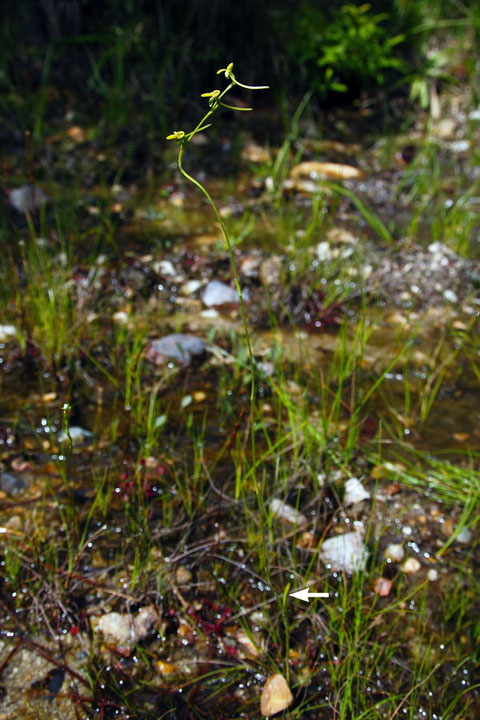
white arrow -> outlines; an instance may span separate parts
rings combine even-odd
[[[310,592],[308,587],[288,594],[297,599],[304,601],[308,603],[311,597],[329,597],[329,593],[320,593]]]

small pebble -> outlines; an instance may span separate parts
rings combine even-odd
[[[115,323],[119,325],[126,325],[128,321],[129,317],[127,313],[123,311],[118,311],[113,314],[112,318],[114,322]]]
[[[293,525],[302,525],[307,523],[306,517],[294,507],[278,499],[275,498],[270,501],[270,508],[272,515]]]
[[[405,556],[405,552],[403,546],[400,544],[393,543],[388,545],[385,551],[384,555],[386,559],[392,562],[401,562]]]
[[[236,289],[218,280],[211,280],[205,287],[202,294],[202,302],[208,307],[220,306],[227,304],[239,304],[239,299],[238,294]]]
[[[338,535],[323,541],[320,552],[320,556],[323,563],[330,566],[333,571],[343,571],[350,573],[365,569],[367,555],[363,538],[358,532],[354,531],[342,535]]]
[[[202,287],[202,281],[196,279],[192,279],[185,282],[180,288],[180,292],[184,297],[188,297],[194,294],[198,290]]]
[[[293,701],[293,696],[285,678],[280,674],[275,674],[267,679],[262,691],[260,708],[262,716],[268,717],[283,711],[290,706]]]
[[[464,527],[458,534],[455,539],[457,543],[465,544],[469,544],[472,540],[473,535],[470,529]]]
[[[344,505],[347,506],[355,504],[367,499],[371,497],[369,492],[365,489],[360,481],[356,478],[352,476],[345,484]]]
[[[191,571],[187,568],[183,566],[179,566],[176,571],[175,576],[176,582],[180,585],[190,583],[192,580],[192,575]]]
[[[81,427],[77,426],[71,426],[69,429],[68,434],[66,430],[64,430],[59,434],[58,439],[60,443],[64,442],[68,442],[68,435],[69,433],[71,441],[73,446],[81,445],[85,443],[91,442],[93,438],[93,434],[89,431]]]
[[[257,646],[253,641],[249,635],[243,630],[238,630],[234,636],[237,642],[241,645],[243,650],[245,654],[251,657],[255,658],[259,657],[259,650]]]
[[[24,185],[11,191],[8,200],[9,205],[17,211],[26,215],[36,211],[48,202],[49,198],[42,189],[34,185]]]
[[[406,574],[408,575],[416,573],[421,568],[421,564],[416,558],[410,557],[402,564],[400,569]]]
[[[16,327],[12,325],[0,325],[0,342],[7,342],[15,337],[17,333]]]
[[[175,268],[173,264],[170,260],[162,260],[155,264],[155,271],[159,273],[162,277],[176,277],[176,272]]]
[[[375,579],[374,586],[374,592],[381,597],[385,597],[389,595],[392,587],[392,583],[389,579],[382,577]]]
[[[146,360],[157,366],[162,366],[167,360],[174,360],[183,365],[187,365],[192,362],[194,357],[200,357],[205,354],[206,348],[204,341],[200,338],[196,336],[182,333],[174,333],[149,343],[145,356]]]
[[[318,262],[327,262],[331,260],[332,256],[330,245],[328,241],[319,242],[315,248],[315,252]]]

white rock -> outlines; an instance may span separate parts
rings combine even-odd
[[[234,636],[237,642],[242,646],[243,646],[244,654],[245,655],[255,658],[259,657],[260,652],[258,646],[253,640],[251,636],[247,634],[244,630],[238,630]]]
[[[330,260],[332,256],[329,241],[323,241],[318,243],[315,249],[315,253],[317,258],[320,262],[326,262]]]
[[[262,285],[267,288],[281,284],[283,272],[283,264],[281,258],[276,255],[272,255],[262,262],[259,269],[259,278]]]
[[[362,484],[357,478],[353,477],[347,481],[345,485],[344,504],[346,506],[352,505],[363,501],[371,497],[369,492],[364,488]]]
[[[156,263],[154,267],[155,272],[165,277],[176,277],[176,272],[175,268],[173,264],[170,260],[163,260]]]
[[[454,291],[450,289],[446,289],[445,291],[444,289],[443,295],[444,299],[448,302],[455,303],[458,301],[458,297]]]
[[[387,546],[384,555],[386,559],[392,562],[401,562],[405,556],[405,552],[403,546],[400,544],[392,543]]]
[[[365,548],[363,537],[356,531],[333,537],[323,542],[320,552],[320,557],[324,564],[330,565],[332,570],[337,571],[343,571],[350,573],[364,569],[366,564],[367,554]]]
[[[205,342],[197,336],[185,333],[175,333],[164,336],[162,339],[155,340],[149,343],[145,356],[146,360],[158,366],[162,366],[167,360],[174,360],[183,365],[188,365],[194,358],[203,356],[206,350]]]
[[[106,637],[125,645],[134,644],[145,638],[150,632],[152,627],[158,620],[158,615],[153,607],[148,606],[141,609],[136,615],[124,614],[114,612],[103,615],[96,623],[96,629],[101,631]]]
[[[466,152],[470,149],[470,144],[468,140],[457,140],[450,143],[449,146],[450,151],[456,153],[461,153]]]
[[[400,569],[407,575],[416,573],[420,569],[421,565],[419,561],[416,558],[410,557],[402,564]]]
[[[17,330],[15,326],[11,325],[0,325],[0,342],[6,342],[10,340],[17,335]]]
[[[294,525],[302,525],[307,523],[307,518],[295,508],[276,498],[273,498],[269,504],[272,515]]]
[[[471,120],[476,121],[480,121],[480,109],[476,109],[476,110],[471,111],[468,116],[468,119]]]
[[[191,279],[184,283],[181,288],[180,291],[181,294],[186,297],[190,296],[199,290],[202,285],[202,281],[195,279]]]
[[[268,193],[273,193],[275,189],[275,184],[273,179],[270,175],[265,178],[265,188]]]
[[[261,698],[261,713],[265,718],[276,714],[284,710],[290,706],[293,701],[293,696],[285,678],[280,674],[275,674],[267,679],[262,691]]]
[[[123,311],[118,311],[114,313],[112,317],[113,321],[119,325],[126,325],[128,321],[129,317],[128,313],[127,313]]]
[[[69,433],[72,445],[80,445],[88,442],[93,439],[93,434],[89,431],[81,427],[77,426],[70,426],[68,434],[65,429],[59,434],[58,439],[59,442],[68,442],[68,435]]]
[[[238,293],[237,293],[236,289],[232,288],[228,285],[218,280],[212,280],[206,285],[202,295],[202,302],[208,307],[220,306],[226,304],[239,303]]]
[[[17,211],[26,214],[34,212],[47,203],[49,198],[42,189],[34,185],[25,185],[11,191],[8,200],[9,205],[13,207]]]
[[[258,278],[259,273],[259,269],[261,262],[261,258],[254,256],[244,256],[240,262],[239,269],[240,274],[245,277],[254,279]]]
[[[470,529],[464,527],[458,534],[455,539],[458,543],[464,544],[468,544],[471,542],[473,535]]]

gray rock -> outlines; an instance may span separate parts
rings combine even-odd
[[[181,333],[174,333],[154,341],[150,343],[145,356],[147,360],[155,365],[160,366],[169,360],[174,360],[183,365],[189,365],[194,357],[200,357],[204,355],[206,350],[205,342],[200,338],[192,335]]]
[[[222,282],[217,280],[212,280],[206,285],[202,295],[202,301],[207,307],[211,307],[234,303],[238,305],[239,301],[237,290]]]
[[[42,189],[34,185],[25,185],[11,191],[8,200],[9,205],[18,212],[26,215],[36,211],[43,206],[49,201],[49,198]]]
[[[357,532],[351,532],[333,537],[323,542],[320,552],[320,557],[324,564],[330,565],[332,570],[337,571],[343,571],[350,573],[365,569],[367,554],[365,548],[363,537]]]
[[[28,484],[22,475],[6,472],[2,472],[0,475],[0,489],[4,492],[10,495],[14,495],[20,492],[26,488]]]

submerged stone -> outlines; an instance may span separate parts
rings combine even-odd
[[[191,363],[194,358],[198,358],[204,355],[206,351],[206,346],[204,341],[200,338],[193,335],[181,333],[173,333],[150,343],[145,356],[147,360],[157,366],[160,366],[169,360],[174,360],[183,365],[187,365]]]

